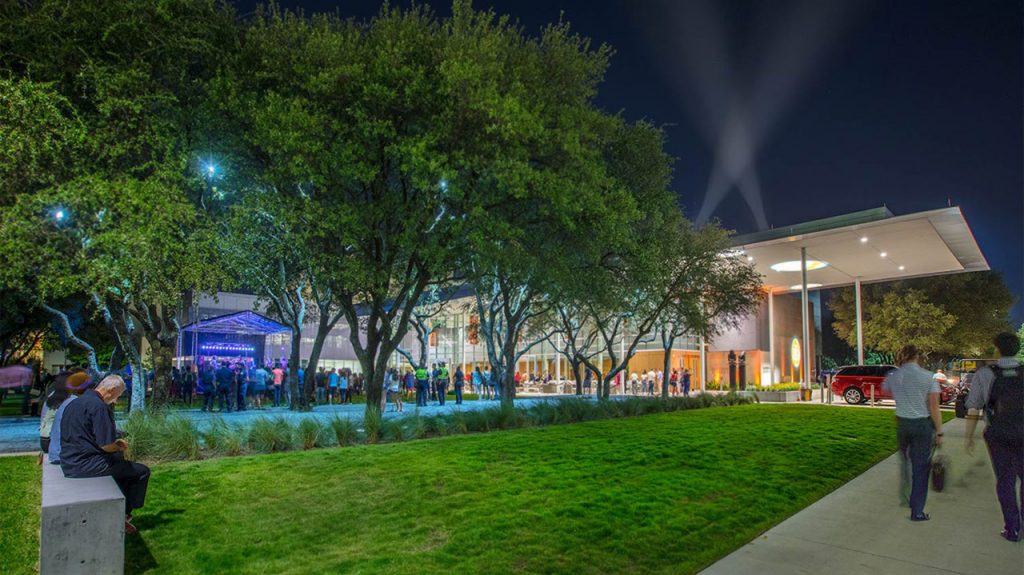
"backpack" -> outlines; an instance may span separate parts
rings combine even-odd
[[[986,439],[1007,445],[1016,446],[1024,444],[1024,368],[1019,366],[1015,368],[1001,368],[997,366],[990,366],[995,376],[986,408],[988,423],[985,432]]]

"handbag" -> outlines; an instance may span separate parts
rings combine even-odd
[[[936,492],[943,492],[949,471],[950,461],[948,456],[941,454],[937,448],[933,452],[931,468],[931,487]]]

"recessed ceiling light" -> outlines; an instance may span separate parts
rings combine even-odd
[[[861,243],[866,243],[868,242],[868,238],[865,236],[863,237],[861,237],[860,240]]]
[[[887,257],[887,252],[884,252],[884,251],[880,253],[880,257],[885,258]]]
[[[811,289],[818,288],[823,285],[819,283],[808,283],[806,288]],[[789,287],[792,290],[802,290],[802,284],[797,284]]]
[[[801,260],[792,260],[777,263],[770,266],[773,271],[780,272],[794,272],[801,271]],[[806,261],[806,269],[809,271],[821,269],[827,267],[829,264],[823,261],[810,259]]]
[[[905,266],[904,265],[900,265],[898,269],[901,271],[903,271],[905,270]]]
[[[754,260],[753,256],[747,256],[747,261],[749,262],[753,262]]]

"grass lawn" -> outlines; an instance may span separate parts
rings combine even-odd
[[[38,557],[41,485],[41,473],[35,457],[18,456],[20,457],[0,457],[0,503],[0,573],[7,575],[17,575],[35,572]]]
[[[135,515],[141,534],[128,540],[126,573],[387,573],[391,574],[508,573],[693,573],[752,539],[760,533],[861,473],[896,449],[892,410],[836,408],[810,405],[751,405],[388,444],[155,465],[146,507]],[[38,472],[22,459],[18,464],[0,459],[0,474],[16,467],[36,491],[28,498],[16,487],[0,509],[5,534],[17,523],[15,541],[4,543],[4,558],[16,562],[5,574],[34,563],[35,537],[7,514],[25,515],[25,499],[38,510]]]

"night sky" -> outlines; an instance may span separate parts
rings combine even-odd
[[[1018,299],[1024,297],[1024,11],[1023,1],[876,0],[735,1],[717,0],[492,0],[475,2],[475,6],[513,15],[532,33],[563,14],[577,31],[616,49],[597,103],[632,120],[644,118],[666,128],[668,152],[677,158],[674,186],[689,217],[696,217],[704,201],[718,146],[710,137],[707,88],[699,71],[726,78],[731,90],[711,99],[710,105],[736,97],[748,103],[747,124],[763,123],[753,162],[768,225],[779,226],[885,205],[898,215],[953,205],[961,206],[992,269],[1002,272]],[[712,214],[740,234],[758,229],[758,222],[743,196],[733,187]],[[380,8],[377,1],[286,0],[280,4],[312,12],[339,9],[344,16],[369,17]],[[1024,304],[1019,301],[1013,312],[1014,326],[1024,321]],[[256,2],[238,2],[239,12],[249,11]],[[717,17],[718,26],[705,18],[708,6]],[[442,15],[451,11],[444,3],[433,3]]]

